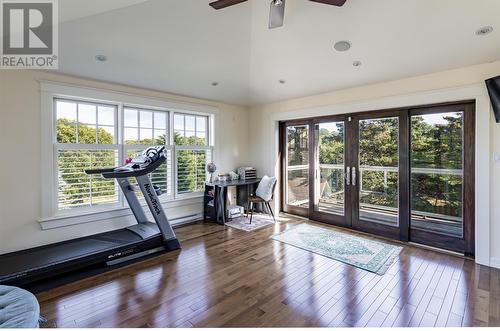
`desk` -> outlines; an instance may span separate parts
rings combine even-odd
[[[212,183],[205,183],[204,213],[204,220],[211,214],[213,215],[209,218],[214,218],[217,223],[221,224],[225,224],[226,220],[227,191],[228,187],[238,187],[237,195],[239,196],[241,192],[240,188],[246,187],[246,198],[254,191],[256,185],[262,180],[258,177],[257,179],[228,181],[215,181]],[[206,208],[212,208],[208,205],[213,198],[213,209],[210,213]],[[209,195],[210,190],[213,192],[213,196]],[[244,207],[246,207],[247,203],[243,203]]]

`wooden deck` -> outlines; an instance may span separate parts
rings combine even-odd
[[[41,313],[49,320],[44,327],[238,327],[361,326],[500,326],[500,270],[477,265],[471,260],[404,245],[401,255],[383,277],[292,246],[269,239],[270,235],[297,225],[304,221],[282,214],[280,224],[249,233],[218,225],[201,223],[176,229],[184,248],[149,260],[40,294]]]

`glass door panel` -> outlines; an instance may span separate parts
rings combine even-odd
[[[359,142],[358,169],[351,168],[353,186],[358,185],[359,193],[359,221],[374,223],[396,227],[399,225],[399,117],[387,117],[385,118],[363,119],[359,120]]]
[[[342,216],[346,215],[345,214],[345,124],[342,120],[341,122],[316,123],[314,128],[315,134],[316,163],[315,193],[315,200],[314,211]]]
[[[286,155],[286,159],[285,180],[286,184],[285,193],[285,202],[289,207],[296,208],[300,208],[309,209],[309,171],[310,167],[309,162],[309,129],[308,125],[295,125],[285,127]]]
[[[459,238],[463,238],[463,179],[464,117],[462,112],[452,112],[417,115],[411,117],[411,217],[410,224],[411,228]]]

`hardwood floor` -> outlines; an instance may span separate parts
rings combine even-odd
[[[39,294],[42,315],[49,320],[43,327],[248,327],[341,326],[373,327],[386,326],[500,326],[500,270],[475,265],[471,260],[405,245],[399,257],[385,275],[380,276],[292,246],[269,239],[271,235],[297,225],[304,221],[281,214],[281,223],[250,233],[209,223],[190,225],[175,230],[182,242],[182,250],[170,253],[136,264]]]

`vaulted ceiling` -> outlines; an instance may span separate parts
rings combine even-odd
[[[349,0],[342,8],[301,0],[287,0],[284,27],[271,30],[267,29],[270,0],[252,0],[217,12],[208,6],[209,0],[60,0],[60,72],[95,79],[242,105],[255,105],[372,83],[451,69],[500,59],[500,0]],[[348,52],[336,52],[332,45],[339,40],[349,40],[353,47]],[[476,30],[484,26],[492,26],[496,29],[490,34],[477,37]],[[95,60],[97,54],[107,55],[108,60],[102,63]],[[352,61],[362,61],[362,66],[354,67]]]

